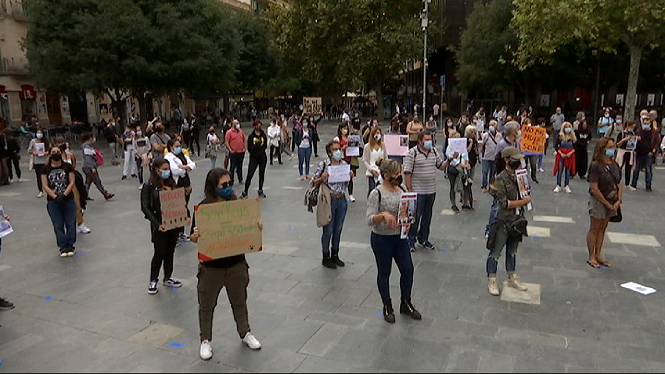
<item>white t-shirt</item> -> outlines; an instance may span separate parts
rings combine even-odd
[[[212,142],[216,142],[220,140],[216,134],[208,134],[207,137],[207,142],[208,144],[212,144]]]
[[[350,122],[350,117],[348,113],[343,113],[342,117],[342,121],[345,121]]]
[[[311,136],[309,131],[303,131],[303,134],[301,142],[299,148],[307,149],[311,148],[311,140],[310,142]]]

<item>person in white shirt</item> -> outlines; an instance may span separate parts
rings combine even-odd
[[[185,192],[185,199],[188,206],[192,192],[191,181],[189,173],[196,169],[196,165],[183,151],[182,146],[180,141],[176,139],[171,139],[167,144],[168,153],[163,158],[168,161],[171,171],[171,176],[175,182],[177,188],[184,188]],[[183,227],[180,232],[180,241],[187,240],[188,236],[184,234],[185,228]],[[188,217],[189,215],[189,207],[188,209]]]
[[[382,183],[380,171],[379,167],[376,164],[379,159],[386,158],[387,154],[383,138],[382,130],[377,126],[371,130],[369,138],[369,143],[365,146],[363,156],[363,162],[367,170],[365,175],[368,179],[368,197],[375,188]]]
[[[135,157],[136,167],[138,171],[138,177],[140,185],[140,188],[142,188],[144,183],[144,168],[149,166],[150,162],[151,146],[149,138],[142,132],[141,126],[137,126],[136,131],[136,135],[133,141],[133,145],[135,153]]]
[[[211,170],[215,169],[218,156],[218,153],[223,151],[224,147],[221,146],[222,142],[215,132],[215,127],[211,126],[208,133],[206,137],[206,152],[205,156],[210,159],[211,163]]]
[[[268,141],[270,149],[270,165],[273,165],[274,161],[274,157],[276,153],[279,164],[282,165],[281,151],[280,147],[282,136],[282,129],[277,124],[277,120],[272,120],[268,129],[267,132]]]
[[[134,140],[136,135],[128,126],[122,136],[121,140],[124,148],[124,158],[123,175],[122,180],[126,180],[131,167],[131,178],[137,178],[137,167],[135,161],[134,162],[136,152],[135,154]]]
[[[342,123],[350,123],[351,118],[350,117],[348,113],[348,109],[346,110],[345,110],[342,116]]]

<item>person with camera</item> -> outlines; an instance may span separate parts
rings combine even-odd
[[[509,276],[508,286],[523,292],[528,290],[520,280],[516,272],[517,248],[526,233],[526,220],[524,216],[524,208],[533,201],[531,196],[521,197],[516,175],[516,171],[521,167],[524,156],[516,147],[509,147],[502,150],[501,157],[505,160],[506,168],[497,177],[491,188],[491,193],[497,201],[499,207],[496,220],[491,229],[487,245],[490,252],[487,262],[488,288],[490,294],[494,296],[500,296],[500,292],[497,279],[498,263],[504,248],[506,249],[506,270]]]
[[[75,186],[75,174],[73,166],[63,161],[62,150],[56,146],[51,148],[45,165],[43,174],[41,175],[43,188],[47,196],[47,210],[52,221],[61,258],[73,257],[76,252],[75,247],[77,231],[76,223],[77,213],[77,207],[74,198],[73,190]]]

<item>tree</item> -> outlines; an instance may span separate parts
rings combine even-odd
[[[39,86],[56,92],[65,93],[75,90],[85,90],[108,93],[117,111],[122,112],[120,106],[129,95],[135,96],[141,104],[141,120],[146,121],[146,95],[161,95],[182,90],[207,89],[230,89],[236,80],[234,74],[240,45],[238,34],[231,26],[227,12],[219,2],[212,0],[191,0],[186,2],[175,0],[67,0],[56,2],[48,0],[30,0],[27,4],[31,18],[26,46],[31,69]]]
[[[407,0],[341,0],[337,1],[317,0],[292,0],[287,7],[273,7],[269,13],[276,40],[284,61],[286,71],[290,74],[316,83],[321,91],[328,93],[337,93],[359,84],[364,84],[377,90],[377,97],[381,97],[383,83],[388,79],[397,75],[405,66],[406,61],[419,58],[422,48],[422,41],[419,15],[423,4],[419,1]]]
[[[642,56],[646,48],[654,47],[665,34],[665,0],[572,0],[562,1],[540,0],[514,0],[515,7],[513,24],[520,40],[518,52],[515,57],[515,62],[521,68],[525,68],[536,62],[553,63],[552,55],[560,49],[580,41],[587,44],[593,50],[616,53],[618,46],[623,43],[627,46],[630,54],[630,69],[627,87],[625,114],[627,119],[633,119],[635,114],[637,87]]]
[[[276,76],[280,67],[276,51],[272,48],[271,44],[272,40],[270,26],[266,19],[255,14],[242,11],[237,11],[234,16],[234,27],[238,33],[241,41],[238,64],[236,68],[236,89],[244,91],[249,91],[261,89],[265,89],[269,81]]]

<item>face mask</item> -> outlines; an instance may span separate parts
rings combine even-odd
[[[403,184],[403,177],[400,175],[399,177],[390,180],[391,185],[395,186],[395,187],[399,186]]]
[[[341,161],[343,158],[343,152],[340,150],[338,150],[333,152],[333,159],[335,159],[337,161]]]
[[[309,125],[309,124],[305,122],[304,124],[303,122],[303,127],[307,128]]]
[[[164,132],[165,129],[162,127],[158,127],[157,130],[158,133],[160,133]]]
[[[161,175],[160,173],[161,179],[166,180],[170,178],[171,176],[171,171],[169,170],[165,170],[167,171],[161,171]]]
[[[143,136],[143,132],[140,131],[135,134],[139,137],[142,137]]]
[[[605,116],[605,118],[609,118],[610,116],[610,114],[606,113]]]
[[[173,153],[176,155],[180,155],[182,152],[182,148],[180,147],[178,147],[173,149]]]
[[[517,135],[516,136],[517,139],[520,139],[521,137],[521,131],[518,131]]]
[[[490,126],[489,130],[491,133],[495,133],[496,131],[495,127],[494,126]]]
[[[423,145],[423,147],[427,150],[431,150],[433,147],[433,142],[431,141],[425,141]]]
[[[58,162],[62,161],[62,155],[60,154],[52,154],[50,157],[52,161],[54,161]]]
[[[614,158],[617,152],[616,149],[607,149],[605,152],[606,156],[610,158]]]
[[[347,128],[346,130],[345,128],[343,131],[342,129],[342,134],[346,135],[348,132]]]
[[[454,124],[452,123],[448,123],[447,126],[449,127],[453,127]]]
[[[569,134],[573,132],[573,129],[571,128],[567,128],[563,131],[567,134]]]
[[[518,160],[511,160],[508,164],[508,165],[512,170],[516,170],[520,168],[522,163]]]
[[[36,136],[38,139],[42,139],[43,138],[43,134],[41,133],[37,133]]]
[[[229,186],[230,187],[216,189],[216,192],[218,196],[225,200],[230,200],[233,196],[234,190],[233,192],[233,187]]]
[[[431,116],[429,120],[430,122],[435,120],[434,119],[433,117],[432,117]]]
[[[214,134],[216,132],[214,130],[210,130],[209,132],[210,134]]]
[[[623,120],[621,119],[617,119],[616,122],[618,124],[622,124],[623,122]]]
[[[376,134],[374,138],[375,138],[376,141],[380,141],[382,139],[382,135],[380,134]]]
[[[646,131],[651,130],[651,126],[649,125],[644,125],[642,126],[643,130],[645,130]]]
[[[241,128],[241,125],[239,124],[234,127],[238,130],[242,129]]]

